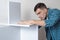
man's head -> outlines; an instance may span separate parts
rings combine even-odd
[[[48,12],[46,5],[43,3],[39,3],[34,7],[34,11],[40,19],[44,20],[47,15],[47,10]]]

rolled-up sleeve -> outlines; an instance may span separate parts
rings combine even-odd
[[[59,16],[59,12],[56,11],[52,13],[51,14],[48,19],[49,20],[45,20],[45,25],[46,23],[45,27],[51,27],[57,23],[59,19],[60,15]]]

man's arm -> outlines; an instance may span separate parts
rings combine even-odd
[[[42,26],[42,27],[46,25],[44,20],[34,20],[34,24]]]
[[[45,25],[46,23],[45,27],[51,27],[56,24],[59,20],[60,16],[60,12],[59,11],[55,11],[52,13],[51,14],[48,19],[49,20],[45,20]]]
[[[20,24],[24,24],[28,25],[35,24],[41,26],[45,26],[45,21],[43,20],[27,20],[25,21],[21,21],[17,23]]]

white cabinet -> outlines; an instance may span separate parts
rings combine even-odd
[[[9,4],[8,0],[1,0],[0,3],[0,24],[8,24],[8,17],[9,15],[8,16],[9,12],[9,6],[8,8]]]
[[[29,27],[23,27],[19,28],[22,29],[20,31],[20,35],[21,39],[19,40],[38,40],[38,34],[39,36],[38,30],[39,32],[38,27],[37,25],[32,25]]]
[[[39,35],[38,31],[39,33],[38,26],[36,25],[30,25],[28,26],[6,26],[2,28],[0,28],[0,40],[39,40],[38,35],[39,37]]]
[[[15,2],[7,0],[3,0],[1,1],[0,2],[0,23],[1,25],[5,25],[6,23],[6,25],[15,24],[19,21],[20,21],[21,15],[20,17],[21,13],[21,3],[19,2]]]
[[[18,25],[17,22],[20,21],[21,15],[21,3],[19,2],[14,2],[7,0],[1,0],[0,3],[0,40],[38,40],[38,26],[36,25]]]
[[[14,24],[18,22],[19,20],[20,22],[21,15],[20,17],[21,13],[21,4],[18,2],[9,2],[9,24]]]

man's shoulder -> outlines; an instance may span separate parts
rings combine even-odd
[[[60,14],[60,9],[54,8],[55,9],[49,8],[50,12],[51,15],[51,13],[54,14]]]
[[[50,7],[50,11],[51,10],[54,12],[60,12],[60,9],[55,8],[51,9]]]
[[[50,8],[48,13],[50,16],[53,15],[51,16],[58,15],[60,16],[60,10],[55,8],[56,9],[52,9]]]

